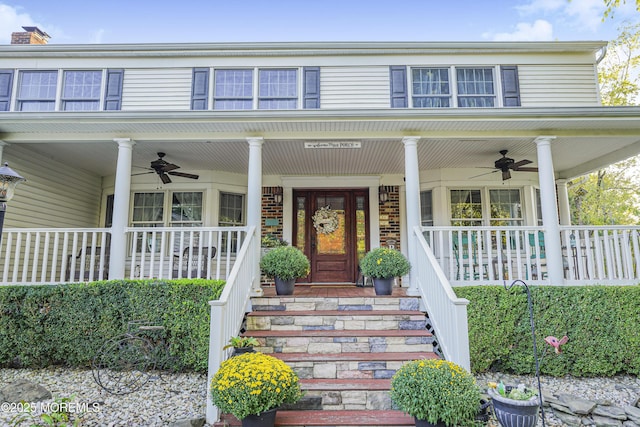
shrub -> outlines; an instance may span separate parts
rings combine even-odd
[[[55,365],[78,367],[89,367],[93,357],[106,340],[116,337],[126,331],[128,321],[141,319],[160,322],[165,328],[166,339],[169,343],[172,356],[172,369],[206,372],[209,339],[210,309],[208,301],[218,299],[224,287],[224,281],[212,281],[200,279],[182,279],[178,280],[123,280],[42,286],[12,286],[0,287],[0,367],[27,367],[34,368]]]
[[[410,264],[404,255],[398,250],[386,248],[375,248],[367,253],[361,261],[360,266],[364,276],[375,278],[391,278],[406,275],[410,269]]]
[[[304,253],[295,247],[289,246],[280,246],[271,250],[263,256],[260,262],[260,269],[267,275],[273,277],[278,277],[284,280],[289,280],[307,276],[310,271],[310,264],[308,259]]]

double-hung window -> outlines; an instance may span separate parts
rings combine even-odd
[[[20,71],[17,93],[17,111],[54,111],[56,99],[57,83],[58,71]]]
[[[219,110],[248,110],[253,108],[253,70],[249,69],[221,69],[215,71],[214,94],[214,101],[213,108]]]
[[[298,104],[298,88],[297,69],[259,69],[258,109],[296,109]]]
[[[520,190],[516,189],[489,189],[490,207],[490,226],[519,226],[523,225],[522,208],[520,197]]]
[[[450,194],[451,202],[451,224],[454,226],[481,226],[482,224],[483,211],[482,204],[482,194],[481,190],[451,190]]]
[[[230,193],[226,192],[220,192],[220,198],[219,225],[224,227],[233,226],[239,226],[244,225],[244,202],[245,198],[243,194]],[[236,252],[238,248],[237,235],[232,236],[230,242],[228,239],[229,234],[223,232],[222,247],[225,248],[229,247],[231,252]]]
[[[480,226],[484,225],[497,226],[523,226],[521,195],[520,189],[485,189],[460,189],[450,190],[451,224],[455,226]]]
[[[64,71],[62,97],[62,110],[67,111],[95,111],[100,109],[100,100],[102,76],[102,71]]]
[[[451,95],[449,73],[449,68],[414,68],[412,71],[412,98],[413,106],[419,108],[439,108],[451,106]]]
[[[484,68],[456,68],[457,96],[458,107],[480,108],[489,107],[494,107],[496,98],[494,79],[494,69],[490,67]]]

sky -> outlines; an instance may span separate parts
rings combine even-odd
[[[36,26],[50,35],[49,44],[229,42],[328,41],[530,41],[613,40],[621,23],[640,21],[640,14],[634,8],[635,0],[617,10],[614,19],[602,21],[604,0],[328,0],[154,0],[0,0],[0,44],[9,44],[11,32],[22,31],[22,26]]]

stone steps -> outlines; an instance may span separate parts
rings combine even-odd
[[[375,296],[371,288],[307,286],[297,287],[293,296],[276,296],[271,288],[265,288],[265,296],[252,299],[252,312],[247,315],[244,335],[257,338],[261,345],[256,349],[285,361],[298,375],[305,395],[297,404],[278,410],[276,425],[293,427],[314,426],[322,427],[351,426],[355,427],[415,425],[414,419],[393,408],[389,393],[391,377],[408,360],[439,357],[433,352],[433,336],[426,330],[427,320],[424,312],[420,311],[419,299],[406,296],[403,289],[395,288],[392,296]],[[235,418],[226,416],[222,425],[241,425]]]

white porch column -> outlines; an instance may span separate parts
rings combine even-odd
[[[548,280],[552,285],[560,285],[564,283],[561,243],[559,225],[559,220],[556,199],[556,190],[554,172],[550,145],[555,136],[542,136],[535,139],[537,147],[537,154],[541,200],[541,206],[543,223],[545,234],[545,244]]]
[[[125,229],[128,225],[128,220],[130,201],[131,173],[132,157],[132,148],[135,143],[128,138],[117,138],[113,140],[118,144],[118,154],[116,172],[114,197],[113,216],[111,231],[109,279],[123,279],[125,274],[125,263],[127,250],[127,246]]]
[[[415,269],[417,265],[416,248],[416,241],[413,227],[420,226],[420,196],[419,173],[419,168],[417,152],[417,143],[420,137],[405,137],[402,139],[405,149],[405,175],[406,197],[406,209],[408,246],[408,260]],[[410,295],[419,295],[418,285],[415,272],[409,272],[410,285],[407,294]]]
[[[564,179],[556,179],[556,184],[558,195],[559,212],[560,224],[563,225],[571,225],[570,207],[568,191],[568,180]]]
[[[3,149],[5,145],[9,145],[7,143],[1,140],[0,141],[0,167],[3,163],[2,162],[3,153]]]
[[[248,168],[247,201],[247,225],[256,227],[254,238],[261,239],[261,210],[262,188],[262,146],[264,141],[262,137],[251,137],[246,139],[250,147]],[[256,261],[254,268],[255,272],[254,279],[252,286],[252,296],[261,296],[263,292],[260,285],[260,268],[258,262],[260,258],[260,244],[256,246],[256,252],[252,258]]]

